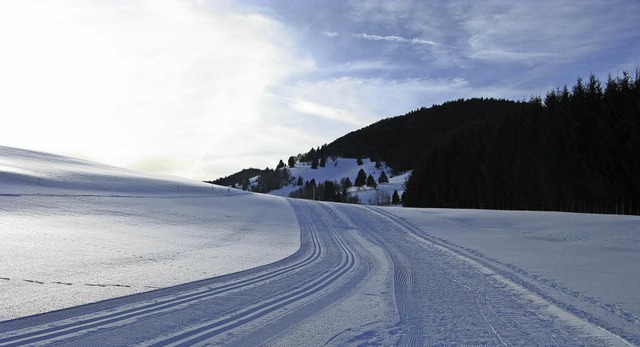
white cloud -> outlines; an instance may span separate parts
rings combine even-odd
[[[328,106],[325,104],[321,104],[305,100],[298,99],[293,101],[290,105],[291,109],[297,112],[336,121],[338,121],[356,125],[361,125],[361,123],[357,116],[351,113],[350,110]]]
[[[185,1],[162,0],[123,2],[103,1],[44,1],[19,0],[0,2],[0,41],[3,45],[0,57],[0,113],[3,119],[0,135],[3,144],[75,155],[118,165],[160,170],[167,173],[204,178],[228,172],[229,167],[216,167],[215,161],[199,167],[207,151],[228,152],[241,156],[251,152],[251,146],[236,145],[239,141],[250,142],[263,130],[253,126],[259,123],[267,88],[299,70],[308,69],[308,62],[298,60],[289,52],[290,44],[280,24],[263,16],[228,12],[202,4]]]
[[[429,40],[415,38],[409,39],[403,37],[397,36],[385,36],[375,35],[363,33],[362,33],[352,35],[357,38],[374,41],[388,41],[404,43],[424,45],[436,46],[438,45],[436,42]]]
[[[331,32],[323,31],[322,34],[328,37],[336,37],[340,35],[336,32]]]
[[[474,62],[495,64],[518,63],[529,65],[542,62],[565,63],[584,59],[593,53],[627,39],[637,38],[640,32],[635,14],[640,12],[640,2],[621,0],[602,1],[594,0],[546,1],[509,1],[499,0],[477,1],[460,0],[444,1],[425,1],[405,0],[401,1],[369,0],[352,1],[350,17],[358,23],[364,23],[368,27],[381,28],[398,33],[398,36],[386,36],[359,34],[359,39],[380,40],[409,43],[408,35],[429,38],[424,44],[433,44],[433,55],[426,56],[430,63],[435,61],[439,66],[454,66],[467,67]]]

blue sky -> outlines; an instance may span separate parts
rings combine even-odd
[[[322,144],[378,120],[458,98],[493,97],[521,100],[567,84],[592,72],[601,77],[640,67],[640,1],[628,1],[260,1],[256,0],[220,1],[7,0],[0,2],[0,43],[4,49],[0,59],[0,113],[4,125],[0,129],[0,144],[65,154],[147,171],[206,179],[230,174],[246,167],[273,167],[279,160]]]

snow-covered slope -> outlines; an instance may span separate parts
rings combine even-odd
[[[483,256],[492,258],[517,269],[534,281],[558,288],[599,304],[607,303],[616,306],[609,309],[628,311],[634,317],[640,317],[640,226],[640,217],[552,212],[472,210],[457,209],[407,209],[394,209],[394,214],[401,216],[412,224],[425,226],[430,234]]]
[[[286,202],[274,197],[253,194],[174,177],[157,176],[66,157],[0,146],[0,321],[17,317],[182,283],[251,268],[281,259],[295,252],[299,246],[299,230],[296,218]]]
[[[411,172],[407,172],[394,176],[391,169],[383,163],[380,168],[376,168],[376,163],[367,158],[362,159],[362,165],[358,165],[356,159],[350,158],[336,158],[327,160],[326,166],[312,169],[309,162],[297,163],[295,167],[289,169],[292,177],[297,178],[302,177],[304,182],[313,180],[314,178],[317,184],[327,181],[333,181],[339,183],[342,179],[348,177],[353,184],[360,169],[364,170],[367,175],[372,175],[377,182],[380,174],[384,171],[390,183],[380,184],[375,188],[364,187],[360,189],[353,187],[349,189],[350,194],[358,196],[361,204],[374,205],[383,204],[384,196],[389,200],[395,190],[401,196],[404,190],[404,183]],[[289,196],[289,194],[300,187],[296,186],[294,179],[294,184],[286,186],[280,189],[270,192],[269,194],[280,196]]]

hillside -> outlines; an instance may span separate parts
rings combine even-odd
[[[491,99],[470,99],[453,101],[428,108],[422,108],[397,117],[385,119],[348,134],[328,144],[290,158],[295,160],[297,167],[310,167],[315,160],[318,171],[308,170],[300,173],[298,168],[293,168],[290,175],[271,169],[262,170],[248,169],[210,182],[221,185],[239,187],[248,190],[285,196],[295,191],[295,183],[290,178],[303,177],[304,182],[314,179],[317,185],[327,181],[338,183],[347,176],[353,184],[358,171],[353,165],[345,163],[355,163],[355,158],[361,158],[368,163],[377,163],[385,167],[385,172],[388,177],[395,176],[389,185],[381,185],[376,192],[363,192],[367,189],[351,189],[350,192],[359,197],[359,202],[376,204],[380,200],[376,195],[397,192],[401,195],[404,188],[403,184],[410,172],[426,150],[447,142],[460,129],[473,124],[530,109],[530,103]],[[379,177],[379,169],[364,168],[367,173]],[[337,161],[341,169],[327,169]]]
[[[373,205],[389,205],[395,191],[400,197],[404,190],[404,183],[411,172],[407,172],[394,176],[392,169],[383,163],[376,165],[376,163],[367,158],[362,159],[362,164],[358,165],[357,160],[350,158],[334,158],[328,160],[325,167],[312,168],[310,163],[306,162],[296,164],[294,168],[286,168],[290,173],[292,183],[285,186],[279,189],[271,191],[269,194],[286,197],[291,196],[295,196],[297,190],[304,189],[304,185],[313,180],[317,186],[328,181],[333,182],[340,191],[344,187],[340,186],[346,177],[354,184],[359,170],[363,169],[367,176],[370,175],[376,180],[376,187],[372,187],[364,186],[359,188],[354,186],[346,189],[346,193],[351,197],[357,198],[351,202]],[[378,179],[383,171],[387,177],[389,182],[383,183],[378,183]],[[331,200],[330,198],[323,199],[322,192],[316,192],[317,198],[321,200]],[[303,186],[297,185],[298,177],[302,177]]]
[[[544,100],[533,98],[528,107],[471,125],[457,131],[444,143],[428,149],[417,165],[408,184],[404,206],[427,207],[444,207],[572,211],[576,212],[640,214],[640,69],[634,78],[626,73],[615,78],[610,77],[604,86],[593,74],[586,83],[579,79],[573,87],[550,91]]]
[[[275,197],[254,194],[177,177],[155,175],[52,154],[0,146],[0,286],[0,321],[190,282],[247,269],[277,261],[295,252],[300,245],[297,221],[287,202]]]
[[[447,142],[456,131],[470,124],[491,120],[503,115],[518,114],[532,107],[527,103],[493,99],[476,98],[472,99],[452,101],[426,108],[424,107],[401,116],[384,119],[361,129],[350,133],[332,142],[326,146],[326,155],[340,156],[349,158],[366,157],[386,162],[389,166],[398,171],[411,170],[426,150]]]
[[[634,77],[626,72],[617,77],[610,77],[604,85],[592,74],[587,82],[581,79],[570,89],[566,87],[550,91],[544,98],[535,97],[526,102],[490,99],[457,100],[407,113],[403,116],[388,118],[348,134],[328,144],[290,158],[320,168],[331,158],[363,158],[384,164],[390,174],[401,175],[413,170],[403,205],[415,207],[469,208],[567,211],[597,213],[640,214],[640,71]],[[291,178],[287,173],[266,170],[254,182],[255,191],[266,193],[276,190],[279,195],[293,192]],[[338,183],[346,176],[340,174],[333,176],[319,176],[320,180]],[[318,199],[317,195],[307,192],[293,196]],[[359,202],[366,203],[378,201],[365,195]],[[315,177],[311,171],[302,175],[305,181]],[[329,197],[324,200],[356,202],[345,199]],[[364,195],[358,190],[355,195]]]

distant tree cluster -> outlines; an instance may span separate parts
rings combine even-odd
[[[317,149],[311,148],[309,152],[302,154],[298,155],[298,161],[303,162],[311,162],[311,169],[318,169],[318,167],[325,167],[328,158],[327,145],[325,144],[321,147],[317,147]]]
[[[635,79],[627,72],[617,77],[609,77],[604,86],[593,74],[586,82],[579,78],[571,90],[567,87],[550,91],[544,98],[534,97],[528,102],[494,110],[495,116],[460,128],[444,143],[428,149],[415,168],[408,182],[403,199],[404,206],[552,210],[597,213],[615,213],[640,214],[640,72],[636,71]],[[486,108],[491,105],[480,103],[474,107]]]
[[[377,188],[377,184],[384,184],[389,182],[385,172],[383,170],[376,181],[372,174],[367,175],[364,169],[360,169],[356,177],[353,185],[360,189],[366,186],[372,188]]]
[[[305,182],[303,186],[290,194],[290,197],[323,201],[355,203],[359,203],[358,197],[351,195],[347,190],[352,186],[349,178],[343,178],[340,183],[333,181],[325,181],[319,184],[316,183],[315,179]]]
[[[245,169],[237,173],[221,178],[211,181],[206,181],[204,182],[230,187],[239,187],[244,185],[247,187],[243,190],[247,190],[249,185],[249,179],[262,174],[264,170],[252,168],[248,168],[250,169]]]
[[[326,181],[318,185],[314,179],[302,183],[302,177],[299,177],[297,185],[301,187],[290,194],[290,197],[297,198],[327,201],[355,203],[359,203],[358,197],[350,194],[349,188],[356,186],[359,190],[365,187],[377,189],[378,184],[384,184],[389,182],[386,174],[383,170],[376,181],[372,174],[367,175],[364,169],[360,169],[357,174],[353,184],[349,177],[342,178],[340,182]],[[372,203],[384,205],[395,204],[400,204],[400,198],[396,190],[392,196],[385,191],[379,191],[377,195],[377,201]]]
[[[279,168],[274,170],[267,168],[259,175],[254,185],[251,190],[254,192],[263,193],[267,193],[271,191],[279,189],[286,185],[293,183],[290,171],[286,168],[281,159],[280,163],[283,164],[282,166],[278,165]]]

